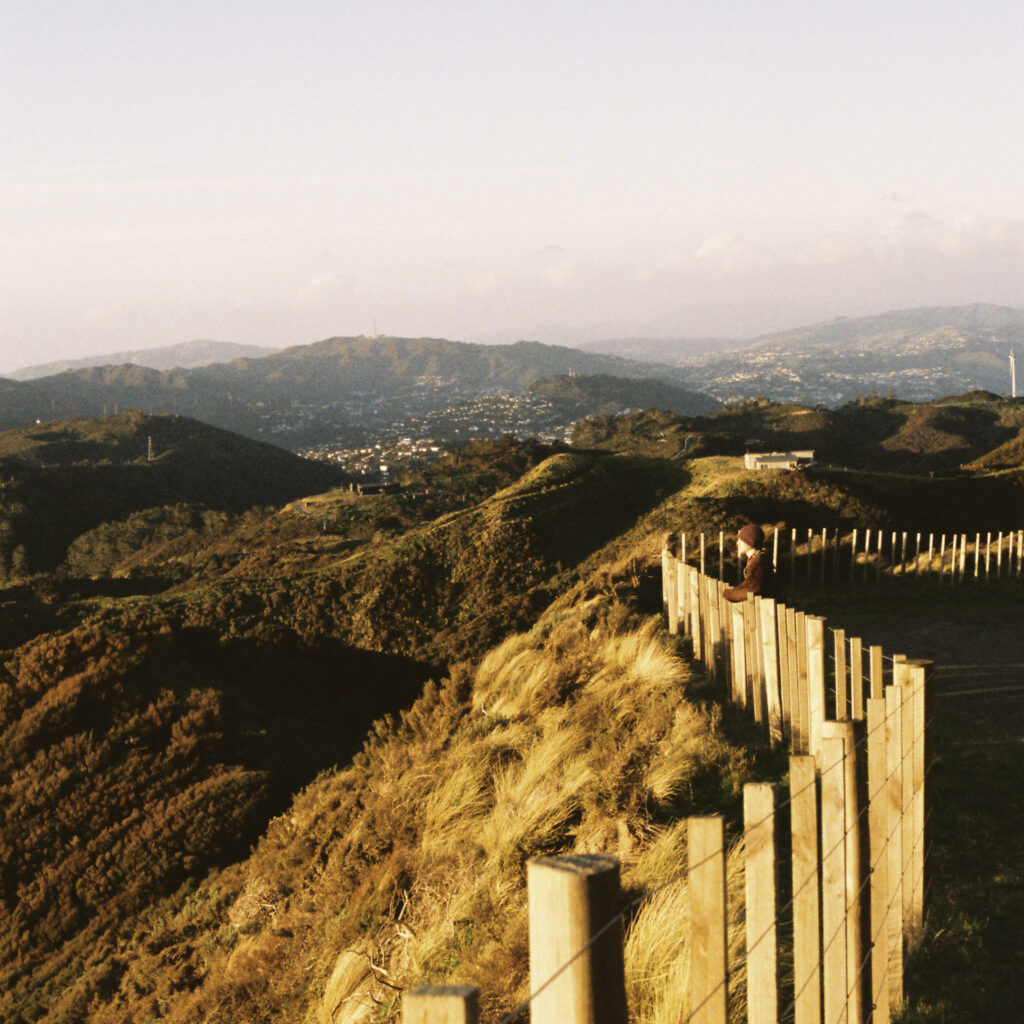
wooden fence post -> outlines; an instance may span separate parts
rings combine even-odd
[[[690,633],[692,640],[692,652],[694,659],[698,661],[702,660],[703,647],[700,590],[700,584],[701,574],[692,566],[689,572],[690,582],[690,592],[691,626]]]
[[[917,948],[924,930],[924,899],[926,887],[927,828],[928,814],[927,771],[931,753],[927,719],[930,715],[930,681],[933,662],[923,660],[908,661],[912,732],[911,756],[913,843],[909,859],[911,893],[908,924],[911,951]]]
[[[747,665],[746,636],[744,623],[743,604],[738,602],[730,604],[730,612],[732,619],[732,660],[731,664],[732,688],[732,699],[734,703],[743,708],[747,708]]]
[[[894,685],[885,689],[886,787],[884,801],[886,806],[887,866],[886,870],[888,931],[886,942],[888,949],[888,998],[892,1006],[897,1006],[903,1000],[903,962],[902,835],[902,686]]]
[[[825,719],[825,660],[826,656],[824,632],[825,619],[814,616],[805,616],[807,634],[808,698],[808,726],[809,752],[816,757],[821,757],[822,725]]]
[[[718,682],[720,678],[720,669],[722,662],[722,634],[720,616],[720,602],[719,581],[707,576],[706,580],[707,636],[707,657],[706,666],[709,677],[713,681]]]
[[[850,642],[850,683],[851,705],[851,718],[855,720],[862,720],[865,714],[864,699],[863,648],[861,637],[851,637]]]
[[[679,620],[679,633],[688,636],[691,632],[690,595],[689,579],[691,567],[682,559],[678,564],[677,571],[677,586],[676,597]]]
[[[852,532],[851,547],[851,555],[850,578],[852,582],[855,577],[855,572],[857,564],[857,553],[858,531],[855,527]],[[868,530],[865,547],[867,549],[870,537],[870,532]]]
[[[723,820],[721,816],[688,818],[688,884],[690,896],[690,1023],[695,1024],[726,1024],[728,1007],[726,877]]]
[[[779,647],[777,627],[776,602],[770,598],[761,598],[759,604],[759,619],[763,672],[762,677],[765,696],[765,705],[770,743],[773,748],[777,746],[783,741],[779,669]]]
[[[825,1024],[852,1024],[847,1014],[847,939],[845,807],[846,787],[843,767],[844,740],[840,737],[826,735],[822,738],[820,763],[821,787],[822,891],[822,968]]]
[[[791,531],[790,548],[790,564],[789,581],[791,588],[795,581],[795,565],[797,538],[797,530],[794,526]]]
[[[402,1024],[479,1024],[479,994],[477,988],[469,986],[422,986],[404,994],[402,1004]]]
[[[797,614],[794,608],[787,608],[786,612],[787,624],[787,631],[789,678],[788,713],[789,733],[789,738],[792,748],[796,752],[801,752],[799,745],[799,656],[798,652],[799,642],[797,631]]]
[[[719,542],[718,546],[719,550],[719,569],[718,576],[719,580],[724,579],[724,549],[725,551],[724,531],[720,531],[719,536]]]
[[[853,1024],[864,1024],[864,992],[866,977],[862,924],[862,896],[865,880],[865,867],[863,853],[866,837],[866,823],[860,811],[861,739],[865,733],[863,722],[843,722],[838,725],[844,740],[844,771],[846,791],[845,801],[846,815],[845,823],[847,896],[847,992],[849,1021]]]
[[[700,538],[700,557],[699,568],[702,576],[706,574],[706,545],[705,534],[701,531]]]
[[[716,594],[718,614],[721,633],[721,669],[727,681],[732,678],[732,617],[731,613],[732,603],[726,600],[725,591],[729,588],[724,581],[720,580],[716,582]]]
[[[846,644],[845,631],[841,629],[833,630],[833,640],[835,711],[835,720],[845,720],[849,718],[846,660]]]
[[[914,892],[913,887],[913,859],[916,834],[914,815],[914,774],[913,770],[914,722],[913,682],[910,663],[905,658],[894,663],[894,687],[901,689],[901,755],[900,759],[902,836],[901,869],[903,931],[908,953],[912,950]]]
[[[778,1010],[776,891],[775,786],[769,783],[749,783],[744,786],[743,797],[745,860],[747,979],[747,1024],[778,1024]]]
[[[791,819],[794,952],[794,1024],[821,1024],[821,951],[820,922],[817,777],[815,759],[810,756],[790,756],[790,815]]]
[[[663,540],[662,563],[663,611],[667,618],[669,633],[675,635],[678,631],[678,604],[674,596],[677,591],[677,579],[678,567],[674,552],[675,544],[675,535],[671,533],[666,533]]]
[[[884,680],[883,653],[882,647],[873,645],[869,649],[870,673],[870,693],[872,698],[883,698]]]
[[[780,701],[781,731],[783,742],[792,741],[792,673],[789,625],[790,621],[790,611],[784,604],[780,603],[776,606]]]
[[[794,752],[805,755],[810,753],[808,658],[808,635],[805,612],[795,613],[796,663],[794,710],[795,733]]]
[[[751,646],[750,666],[752,674],[752,704],[755,721],[767,731],[768,725],[764,687],[763,650],[761,635],[760,596],[748,595],[747,602],[750,618],[747,624],[748,635]]]
[[[887,864],[890,826],[886,798],[886,701],[880,697],[867,700],[868,819],[869,841],[869,940],[871,944],[871,1024],[887,1024],[891,1018],[888,981],[890,947],[889,942]]]
[[[620,914],[622,907],[618,861],[609,855],[574,855],[536,857],[527,863],[529,916],[530,990],[538,993],[531,1002],[531,1021],[535,1024],[627,1024],[623,955],[623,929]],[[596,938],[609,922],[615,923]]]
[[[753,712],[756,723],[761,723],[763,716],[760,702],[759,671],[759,654],[757,640],[757,630],[755,614],[755,597],[749,596],[741,605],[744,622],[743,627],[745,651],[745,665],[746,673],[744,706]]]

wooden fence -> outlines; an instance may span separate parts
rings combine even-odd
[[[790,745],[788,786],[749,783],[743,790],[746,958],[729,963],[726,863],[729,850],[722,816],[688,818],[688,867],[683,877],[688,884],[690,924],[689,1022],[722,1024],[738,1015],[729,1005],[730,976],[745,971],[748,1024],[886,1024],[902,1000],[905,957],[915,949],[924,927],[929,819],[927,773],[930,757],[930,662],[885,657],[879,648],[867,648],[866,672],[863,643],[827,629],[825,621],[757,596],[733,605],[722,597],[726,584],[677,558],[674,537],[663,551],[663,600],[669,631],[691,636],[694,657],[763,728],[772,744]],[[624,1024],[628,1019],[623,972],[623,918],[647,897],[623,905],[617,860],[604,854],[536,858],[527,865],[531,997],[500,1020],[508,1024],[528,1014],[532,1024]],[[407,1024],[477,1024],[478,996],[475,988],[422,988],[404,996],[403,1019]]]
[[[780,578],[792,587],[841,579],[878,582],[890,578],[931,580],[940,583],[961,583],[979,580],[1020,579],[1024,573],[1024,530],[963,534],[860,528],[845,531],[827,527],[821,529],[803,528],[780,528],[771,533],[767,543]],[[732,538],[723,533],[680,535],[680,558],[692,562],[708,573],[715,566],[720,579],[737,579],[742,571],[733,553]]]

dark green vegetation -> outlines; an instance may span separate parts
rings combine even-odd
[[[563,422],[591,416],[616,414],[626,409],[656,409],[688,415],[714,412],[719,406],[718,402],[705,395],[678,387],[657,379],[633,379],[602,374],[589,376],[561,375],[536,381],[529,388],[530,393],[551,399],[563,413]]]
[[[0,434],[0,579],[54,568],[64,560],[69,544],[86,532],[144,509],[187,503],[238,514],[258,505],[279,505],[304,494],[320,491],[339,481],[338,474],[325,465],[302,460],[288,453],[181,417],[154,417],[135,412],[91,421],[53,421]]]
[[[9,557],[0,622],[0,1021],[326,1020],[344,1003],[393,1020],[396,996],[365,963],[383,964],[401,986],[424,979],[484,983],[491,1017],[510,1004],[524,975],[522,864],[531,854],[572,847],[620,852],[636,892],[674,870],[680,816],[719,807],[734,815],[740,784],[768,770],[768,760],[735,721],[719,718],[657,632],[657,562],[663,530],[731,530],[746,518],[798,525],[936,523],[948,529],[1020,526],[1024,502],[1020,467],[937,476],[836,471],[750,474],[732,457],[749,437],[772,436],[773,446],[852,450],[847,433],[859,422],[862,445],[907,456],[885,443],[942,414],[952,449],[979,460],[1019,437],[1021,405],[973,396],[924,408],[866,400],[830,428],[829,413],[758,403],[694,421],[659,412],[601,421],[580,431],[587,447],[564,450],[511,439],[475,444],[419,472],[415,497],[360,498],[300,474],[323,469],[183,420],[135,416],[37,427],[0,437],[0,459],[20,498],[43,494],[31,508],[58,523],[43,547],[28,512],[7,519],[12,537],[45,572]],[[981,952],[964,967],[998,983],[986,922],[995,919],[994,875],[963,904],[954,892],[949,906],[980,932]],[[877,590],[834,603],[851,617],[857,600],[878,610]],[[950,859],[939,874],[953,888],[962,862]],[[937,837],[964,829],[954,814]]]
[[[1006,400],[983,391],[921,404],[865,395],[834,410],[760,400],[730,404],[712,416],[686,417],[660,412],[591,419],[578,424],[573,444],[666,458],[688,455],[742,455],[747,450],[763,452],[814,449],[819,466],[919,476],[950,475],[975,469],[1020,469],[1022,464],[1013,457],[1020,452],[1024,427],[1024,399]]]

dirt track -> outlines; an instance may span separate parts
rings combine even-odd
[[[913,658],[929,658],[935,662],[935,697],[937,710],[966,716],[1024,743],[1024,613],[1017,605],[1001,610],[966,611],[938,616],[933,611],[918,620],[910,605],[899,620],[873,624],[870,630],[871,643],[881,643],[887,653],[902,653]]]

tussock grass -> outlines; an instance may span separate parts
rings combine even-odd
[[[176,932],[174,959],[194,975],[167,997],[165,1019],[174,1023],[216,1019],[288,1019],[316,1024],[397,1019],[400,990],[424,983],[472,983],[482,988],[483,1020],[496,1020],[528,992],[525,861],[544,852],[609,852],[621,858],[625,889],[632,898],[659,890],[633,914],[627,947],[631,997],[639,1023],[667,1021],[677,1012],[686,966],[685,882],[658,888],[685,868],[684,816],[732,808],[751,769],[746,753],[724,737],[717,713],[688,697],[695,680],[654,618],[642,619],[605,597],[553,612],[529,632],[511,637],[488,654],[475,670],[460,667],[397,719],[378,722],[363,752],[348,769],[323,774],[274,822],[249,859],[225,872],[220,883],[244,903],[255,882],[274,895],[273,911],[248,915],[241,927],[190,931],[187,913]]]

